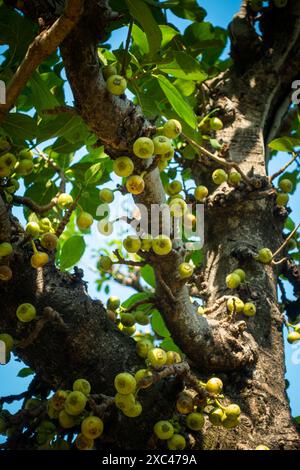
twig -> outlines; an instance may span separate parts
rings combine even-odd
[[[60,192],[59,192],[50,202],[49,204],[42,206],[36,203],[31,199],[27,197],[24,197],[13,195],[13,202],[16,204],[22,205],[27,207],[37,214],[43,214],[49,212],[57,203]]]
[[[294,153],[293,157],[292,158],[289,162],[276,172],[269,178],[269,179],[271,183],[272,181],[283,173],[284,173],[287,168],[298,158],[299,154],[300,153]]]
[[[285,248],[289,241],[297,231],[299,229],[300,225],[300,222],[289,235],[285,240],[283,244],[273,253],[273,255],[272,259],[273,259]]]
[[[163,288],[164,289],[171,300],[172,302],[176,302],[176,298],[173,293],[171,289],[166,283],[162,277],[160,272],[157,268],[156,273],[158,278]]]
[[[66,210],[66,212],[64,216],[56,230],[56,235],[59,239],[60,236],[63,232],[66,226],[69,222],[72,214],[73,212],[76,208],[79,200],[81,196],[81,191],[80,191],[70,208]]]
[[[26,84],[35,70],[42,61],[54,52],[63,41],[77,23],[83,11],[84,0],[68,0],[66,7],[62,15],[54,23],[50,28],[41,32],[34,40],[29,47],[25,56],[8,86],[6,96],[6,104],[0,106],[0,122],[4,119],[7,112],[13,107]]]
[[[115,264],[121,264],[136,267],[142,267],[146,265],[147,264],[143,261],[140,261],[126,260],[122,257],[118,251],[119,250],[114,250],[113,253],[117,258],[119,260],[112,263]]]
[[[124,76],[125,76],[126,69],[127,65],[127,54],[129,49],[132,32],[132,30],[134,22],[132,18],[131,17],[130,21],[127,35],[124,53],[121,70],[121,75]]]
[[[141,305],[148,304],[155,304],[156,298],[155,300],[155,296],[149,298],[143,299],[135,303],[130,307],[122,311],[127,312],[129,313],[133,311],[138,307]]]

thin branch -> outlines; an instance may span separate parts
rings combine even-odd
[[[126,260],[122,257],[118,251],[119,250],[114,250],[113,253],[117,258],[119,260],[112,263],[115,264],[121,264],[136,267],[142,267],[146,265],[147,264],[143,261],[140,261]]]
[[[124,76],[125,76],[125,74],[127,66],[127,54],[129,49],[132,32],[132,30],[134,22],[132,18],[130,20],[126,41],[124,53],[121,70],[121,75]]]
[[[36,203],[31,199],[29,197],[25,197],[13,195],[13,201],[15,204],[22,205],[27,207],[34,212],[38,214],[43,214],[49,212],[57,203],[60,192],[49,202],[49,204],[42,206]]]
[[[299,154],[300,153],[295,153],[290,161],[280,169],[271,176],[270,177],[269,179],[271,183],[275,178],[276,178],[285,172],[288,167],[298,158]]]
[[[63,41],[77,23],[83,11],[84,0],[68,0],[65,10],[59,19],[58,18],[50,28],[41,32],[34,40],[29,47],[25,56],[8,86],[6,96],[6,104],[0,106],[0,123],[4,119],[6,114],[15,104],[17,99],[33,73],[42,61],[52,54]]]
[[[55,107],[50,109],[46,109],[42,110],[41,114],[50,115],[64,114],[65,113],[70,114],[76,116],[78,115],[78,112],[76,108],[71,106],[57,106]]]
[[[300,226],[300,222],[289,235],[285,240],[283,244],[277,249],[275,253],[273,253],[273,259],[286,247],[289,241],[294,235],[296,233]]]
[[[126,309],[122,310],[125,312],[129,313],[137,309],[140,305],[151,304],[155,304],[156,300],[154,295],[151,299],[151,297],[149,298],[143,299],[135,303],[130,307]]]

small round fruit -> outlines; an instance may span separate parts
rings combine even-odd
[[[122,331],[124,333],[130,336],[134,334],[136,331],[136,329],[135,325],[131,326],[132,327],[127,327],[123,326],[121,322],[120,325],[122,325]]]
[[[93,223],[93,216],[87,212],[82,211],[77,218],[76,222],[77,226],[80,230],[87,230]]]
[[[9,267],[4,265],[0,265],[0,281],[7,282],[11,280],[13,276],[13,272],[12,271]]]
[[[194,192],[194,196],[197,201],[201,202],[208,196],[209,192],[207,187],[202,185],[198,186],[197,186]]]
[[[0,244],[0,257],[4,257],[9,256],[13,253],[13,248],[11,244],[7,242],[4,242]]]
[[[179,198],[179,195],[176,195],[176,197],[170,200],[169,205],[170,214],[174,217],[180,218],[184,216],[188,209],[186,202],[181,198]]]
[[[27,149],[22,149],[18,154],[19,159],[22,160],[32,160],[33,158],[33,152],[31,150]]]
[[[241,283],[241,279],[240,276],[234,273],[232,273],[226,276],[226,284],[229,289],[234,289],[238,288]]]
[[[127,82],[125,78],[119,75],[112,75],[107,79],[106,84],[107,90],[111,93],[115,95],[122,95],[125,91],[127,87]]]
[[[194,401],[192,397],[192,396],[185,392],[181,392],[178,396],[176,403],[176,408],[179,413],[184,414],[188,414],[193,412],[194,410]]]
[[[151,235],[147,234],[143,234],[143,235],[141,239],[141,249],[144,251],[149,252],[152,247],[152,239]]]
[[[167,445],[169,450],[184,450],[186,447],[186,441],[184,437],[182,435],[178,434],[174,434],[171,439],[170,438],[167,442]]]
[[[233,171],[231,173],[230,171],[228,178],[228,182],[231,186],[238,187],[240,183],[242,178],[240,173]]]
[[[99,267],[104,271],[109,271],[112,267],[113,263],[109,256],[101,256],[99,260]]]
[[[65,402],[68,396],[68,392],[63,390],[57,390],[56,392],[50,400],[53,408],[57,411],[60,411],[65,408],[64,407]]]
[[[17,309],[16,314],[19,320],[20,321],[24,323],[30,322],[34,319],[36,318],[37,313],[35,308],[32,304],[28,303],[24,303],[24,304],[19,305]]]
[[[206,384],[205,387],[207,391],[208,392],[214,395],[219,395],[221,392],[223,388],[223,384],[221,380],[218,378],[214,377],[210,379],[209,379]]]
[[[99,195],[101,201],[108,204],[112,203],[114,200],[114,195],[113,191],[107,188],[105,188],[100,190]]]
[[[288,179],[283,179],[279,182],[279,186],[281,190],[285,193],[289,193],[293,191],[293,183]]]
[[[182,360],[181,356],[178,352],[174,351],[167,351],[167,358],[166,365],[178,364],[178,363],[182,362]]]
[[[194,431],[199,431],[203,428],[205,421],[204,417],[201,413],[193,412],[188,415],[186,419],[186,424],[188,428]]]
[[[114,384],[114,385],[118,393],[126,395],[135,392],[136,386],[136,380],[131,374],[124,372],[119,374],[115,377]]]
[[[140,402],[136,402],[132,407],[123,409],[123,413],[124,415],[131,418],[135,418],[139,416],[142,412],[142,406]]]
[[[234,419],[240,416],[241,412],[241,411],[240,407],[236,404],[231,404],[226,407],[225,406],[224,412],[228,418],[234,418]]]
[[[129,313],[125,313],[121,315],[120,320],[121,318],[121,323],[126,327],[132,327],[135,323],[135,316],[133,314]]]
[[[194,269],[192,265],[188,263],[181,263],[178,268],[180,279],[184,279],[189,278],[193,275],[194,271]]]
[[[256,312],[256,306],[252,302],[248,302],[246,303],[245,303],[243,311],[244,315],[251,317],[255,316]]]
[[[132,160],[128,157],[124,156],[116,159],[113,163],[113,170],[117,176],[124,177],[126,177],[131,176],[134,170],[134,164]]]
[[[112,222],[108,221],[108,219],[104,218],[98,222],[97,227],[100,233],[105,236],[109,236],[113,233],[114,227]]]
[[[73,386],[73,391],[79,391],[85,395],[89,395],[91,391],[91,386],[89,382],[85,379],[78,379],[74,381]]]
[[[49,257],[47,253],[42,252],[38,252],[34,254],[33,254],[31,258],[31,266],[36,269],[40,268],[47,264],[49,261]]]
[[[57,203],[59,208],[63,210],[68,209],[74,203],[73,198],[70,194],[64,193],[63,193],[59,195]]]
[[[165,351],[163,349],[159,348],[152,348],[148,353],[147,357],[150,365],[155,368],[159,368],[165,365],[167,360],[167,355]]]
[[[72,416],[76,416],[82,413],[82,412],[85,408],[87,402],[87,398],[82,392],[78,391],[73,391],[69,393],[67,398],[65,402],[65,410],[68,414]]]
[[[142,177],[138,175],[131,175],[126,181],[126,188],[128,192],[134,195],[138,195],[142,193],[143,192],[145,187],[145,183]]]
[[[182,190],[182,185],[180,181],[176,180],[174,180],[166,186],[166,190],[167,194],[171,196],[180,193]]]
[[[14,341],[11,335],[4,333],[2,334],[0,334],[0,341],[4,342],[5,346],[7,352],[11,352],[14,346]]]
[[[238,426],[240,422],[240,421],[239,417],[234,418],[230,417],[227,417],[225,414],[225,417],[222,422],[222,426],[227,429],[232,429]]]
[[[149,351],[153,348],[153,343],[149,340],[145,339],[141,339],[143,340],[138,341],[136,345],[136,351],[139,357],[144,358],[146,358],[148,355]]]
[[[222,422],[225,418],[225,416],[223,410],[220,408],[215,408],[210,412],[209,417],[209,421],[215,426],[222,426]]]
[[[102,435],[104,427],[103,421],[98,417],[94,416],[91,416],[84,419],[81,424],[81,431],[84,436],[89,439],[94,439],[98,438]]]
[[[75,443],[76,447],[80,450],[92,450],[94,446],[94,442],[92,438],[91,440],[81,433],[79,433],[75,441]]]
[[[288,0],[274,0],[274,3],[277,8],[283,8],[287,6]]]
[[[170,253],[172,249],[172,243],[171,239],[167,236],[162,234],[154,238],[152,242],[152,248],[154,252],[158,255],[166,255]]]
[[[230,313],[231,312],[235,311],[237,313],[239,313],[243,311],[244,307],[244,303],[240,298],[236,297],[231,297],[227,302],[227,307]]]
[[[33,238],[37,238],[39,236],[40,230],[39,224],[36,222],[29,222],[26,226],[25,230],[27,234],[33,237]]]
[[[286,193],[277,193],[276,202],[276,203],[278,206],[282,206],[284,207],[288,204],[289,200],[289,195]]]
[[[201,316],[203,316],[205,313],[205,309],[201,306],[200,305],[197,309],[197,314]]]
[[[213,172],[212,177],[213,182],[217,185],[220,185],[228,180],[228,176],[226,172],[222,169],[218,169]]]
[[[52,225],[51,221],[47,218],[44,218],[39,221],[39,226],[40,230],[42,233],[51,232],[52,226]]]
[[[287,336],[287,341],[291,344],[292,344],[300,340],[300,333],[295,331],[290,331]]]
[[[148,315],[143,311],[137,311],[134,315],[135,322],[139,324],[140,325],[144,326],[149,324],[150,322]]]
[[[246,274],[245,271],[239,268],[237,270],[236,268],[233,272],[233,273],[238,275],[240,278],[242,283],[243,282],[244,282],[246,278]]]
[[[270,450],[267,446],[263,445],[258,445],[255,450],[262,451],[266,451]]]
[[[110,296],[107,301],[107,308],[114,311],[118,309],[120,306],[120,298],[116,296]]]
[[[139,237],[132,235],[134,236],[128,236],[124,239],[123,244],[124,247],[128,253],[137,253],[141,248],[141,241]]]
[[[157,166],[160,172],[163,172],[168,166],[168,161],[164,159],[161,157],[158,161]]]
[[[138,157],[144,159],[150,158],[153,156],[154,152],[154,144],[152,140],[150,138],[146,137],[140,137],[134,142],[133,149],[134,154]]]
[[[160,135],[155,137],[154,137],[153,141],[154,147],[154,153],[157,155],[163,155],[168,153],[172,148],[172,144],[170,140],[166,137],[162,135]]]
[[[270,264],[273,258],[273,255],[270,249],[268,248],[263,248],[260,250],[259,251],[257,259],[256,257],[257,261],[258,261],[264,264]]]
[[[135,373],[135,377],[137,384],[138,387],[143,389],[147,388],[152,385],[152,379],[153,375],[151,371],[147,369],[140,369]]]
[[[166,137],[170,139],[174,139],[178,137],[181,133],[182,132],[182,128],[181,124],[178,120],[172,119],[171,119],[165,123],[163,127],[163,133]]]
[[[223,123],[219,118],[215,117],[214,117],[210,119],[210,126],[212,130],[216,131],[220,131],[223,127]]]
[[[133,407],[135,404],[135,397],[132,393],[124,395],[124,394],[117,393],[114,398],[116,407],[121,410],[124,411],[125,409],[129,409]]]
[[[106,81],[110,76],[117,75],[117,69],[114,65],[108,64],[110,65],[103,66],[102,69],[102,73],[105,80]]]
[[[153,430],[158,439],[165,440],[171,439],[174,434],[174,430],[173,426],[170,422],[165,420],[160,420],[162,421],[159,421],[155,424]]]
[[[23,176],[29,175],[33,171],[34,165],[32,161],[25,159],[20,161],[19,161],[15,170],[18,175]]]
[[[51,233],[47,233],[43,235],[41,239],[41,246],[49,251],[53,251],[57,248],[58,242],[58,238],[55,234]]]
[[[195,227],[197,219],[196,218],[192,213],[188,213],[184,215],[184,228],[188,230],[191,230]]]

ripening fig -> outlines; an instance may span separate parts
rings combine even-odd
[[[42,233],[51,232],[52,230],[52,225],[51,221],[47,218],[44,218],[39,221],[39,226],[40,230]]]
[[[134,325],[130,327],[126,327],[121,323],[120,322],[119,327],[123,333],[128,334],[126,335],[131,336],[136,332],[136,328],[135,325]]]
[[[82,421],[81,426],[81,431],[84,436],[89,439],[94,439],[98,438],[102,435],[104,427],[103,421],[98,417],[94,416],[89,416]]]
[[[230,313],[231,312],[235,311],[237,313],[239,313],[243,311],[244,307],[244,303],[240,298],[236,297],[232,297],[228,299],[227,303],[227,307]]]
[[[27,149],[22,149],[18,154],[18,158],[21,160],[32,160],[33,158],[33,152],[31,150]]]
[[[23,176],[29,175],[33,171],[34,167],[34,165],[32,161],[26,159],[18,162],[15,170],[18,175]]]
[[[126,181],[126,188],[128,192],[134,195],[138,195],[142,193],[144,191],[145,185],[144,179],[141,176],[137,175],[131,175]]]
[[[141,248],[141,241],[138,236],[132,235],[130,236],[128,236],[124,239],[123,244],[124,247],[128,253],[137,253]]]
[[[167,444],[169,450],[184,450],[186,447],[186,441],[184,437],[182,435],[178,434],[175,434],[171,437],[173,438],[168,439]]]
[[[210,119],[210,126],[212,130],[217,131],[221,130],[223,127],[223,123],[218,117],[214,117]]]
[[[75,439],[75,444],[79,451],[80,450],[92,450],[94,446],[94,440],[92,439],[87,438],[86,436],[81,433],[79,435],[78,433],[76,440]]]
[[[135,316],[131,313],[124,313],[120,315],[121,323],[126,327],[132,327],[135,323]]]
[[[163,135],[170,139],[174,139],[178,137],[181,133],[182,132],[182,128],[181,124],[178,120],[172,119],[171,119],[165,123],[163,127]]]
[[[173,426],[170,422],[165,420],[160,420],[162,421],[159,421],[155,424],[153,429],[155,434],[158,438],[162,440],[166,440],[170,439],[173,435],[174,434],[174,430]]]
[[[223,410],[227,417],[230,418],[234,418],[234,419],[240,416],[241,412],[241,411],[240,407],[236,404],[231,404],[227,406],[226,406],[224,410]]]
[[[11,173],[11,171],[9,167],[7,166],[0,160],[0,178],[2,178],[9,177]]]
[[[104,271],[109,271],[111,268],[113,264],[113,263],[109,256],[101,256],[99,260],[99,267]]]
[[[188,414],[194,411],[194,402],[193,397],[189,394],[185,392],[181,392],[177,397],[176,406],[177,411],[182,414]]]
[[[287,179],[282,179],[279,183],[279,188],[285,193],[289,193],[293,191],[293,184],[291,180]]]
[[[180,195],[176,195],[176,197],[171,199],[171,200],[168,205],[169,205],[170,214],[174,217],[175,217],[179,218],[184,216],[188,209],[186,202],[181,198],[177,197]]]
[[[143,234],[141,238],[141,249],[144,251],[149,252],[151,250],[152,246],[152,242],[153,240],[151,235],[147,234]]]
[[[89,382],[85,379],[78,379],[74,381],[73,386],[73,391],[79,391],[83,393],[83,394],[87,396],[90,394],[91,390],[91,386]]]
[[[225,418],[225,416],[223,411],[221,408],[215,407],[209,414],[209,421],[215,426],[222,426],[222,422]]]
[[[233,272],[233,273],[238,275],[240,278],[242,283],[243,282],[244,282],[246,278],[246,274],[245,271],[239,268],[237,270],[236,268]]]
[[[8,185],[5,189],[8,193],[13,194],[20,188],[20,186],[19,182],[15,179],[10,179],[8,183],[9,187]]]
[[[0,157],[0,167],[4,167],[8,168],[10,173],[14,170],[15,164],[16,166],[17,161],[16,157],[11,153],[6,153]]]
[[[161,157],[158,161],[157,166],[160,172],[163,172],[168,166],[168,161],[162,158]]]
[[[26,226],[25,230],[27,234],[33,237],[33,238],[37,238],[39,236],[40,230],[39,224],[36,222],[29,222]]]
[[[106,304],[108,309],[115,311],[116,310],[120,307],[120,298],[116,296],[110,296],[108,299]]]
[[[213,182],[217,185],[220,185],[228,180],[228,176],[226,172],[222,169],[218,169],[213,172],[212,177]]]
[[[154,152],[154,144],[152,140],[150,138],[146,137],[140,137],[134,142],[133,149],[134,154],[138,157],[144,159],[150,158],[153,156]]]
[[[106,81],[110,76],[117,75],[117,69],[114,65],[110,64],[109,65],[103,66],[102,69],[102,73],[105,80]]]
[[[194,271],[194,270],[193,266],[189,263],[184,262],[179,265],[178,270],[180,279],[185,279],[189,278],[193,275]]]
[[[76,416],[82,413],[82,412],[85,408],[87,402],[87,398],[82,392],[78,391],[73,391],[68,394],[68,395],[65,402],[65,410],[68,414],[72,416]]]
[[[194,196],[197,201],[201,202],[208,196],[209,192],[207,187],[205,186],[200,186],[202,185],[198,186],[197,186],[194,192]]]
[[[180,181],[176,180],[174,180],[166,186],[166,190],[167,194],[171,196],[180,193],[182,190],[182,185]]]
[[[292,344],[300,340],[300,332],[294,331],[290,331],[287,336],[287,341],[291,344]]]
[[[162,135],[160,135],[155,137],[154,137],[153,141],[154,147],[154,153],[157,155],[163,155],[168,153],[172,148],[172,144],[170,140],[166,137]]]
[[[252,302],[249,302],[245,303],[243,311],[244,315],[248,316],[249,317],[255,316],[256,312],[256,306]]]
[[[188,428],[194,431],[199,431],[203,428],[205,421],[204,417],[201,413],[195,412],[191,412],[186,418],[186,424]]]
[[[59,195],[57,203],[59,208],[63,210],[70,208],[74,201],[73,202],[73,198],[70,194],[64,193],[63,193]]]
[[[277,193],[276,202],[276,203],[278,206],[282,206],[284,207],[288,204],[289,200],[289,195],[286,193]]]
[[[40,268],[47,264],[49,261],[49,257],[47,253],[37,251],[37,252],[32,255],[31,260],[31,266],[36,269]]]
[[[148,369],[140,369],[135,373],[135,377],[137,384],[138,387],[143,389],[147,388],[152,385],[152,379],[153,375],[151,371]],[[143,382],[140,381],[144,380],[143,381]]]
[[[49,251],[53,251],[57,248],[58,242],[58,238],[55,234],[51,233],[45,233],[41,238],[41,246]]]
[[[116,407],[122,411],[132,408],[135,404],[135,396],[131,393],[125,395],[123,394],[117,393],[114,398],[115,403]]]
[[[154,347],[152,342],[150,340],[146,339],[142,339],[138,341],[136,345],[136,351],[139,357],[140,356],[141,358],[145,358],[147,357],[150,350]]]
[[[53,408],[57,411],[62,411],[60,410],[64,409],[65,402],[68,396],[68,392],[63,390],[57,390],[56,392],[50,400]]]
[[[255,259],[261,263],[266,264],[270,264],[273,258],[273,255],[270,249],[268,248],[262,248],[259,252],[257,257]]]
[[[0,281],[7,282],[11,280],[13,276],[13,273],[10,267],[4,265],[0,265]]]
[[[114,200],[114,193],[111,189],[107,188],[104,188],[100,190],[99,195],[100,200],[105,203],[109,204],[113,202]]]
[[[232,273],[226,276],[226,284],[229,289],[234,289],[238,288],[241,283],[241,279],[238,274]]]
[[[37,313],[35,308],[32,304],[26,303],[25,303],[18,306],[16,313],[17,316],[20,321],[26,323],[31,321],[36,318]]]
[[[110,76],[109,76],[106,82],[106,86],[108,91],[113,94],[116,95],[122,95],[125,91],[127,87],[127,82],[125,78],[119,75],[112,75]]]
[[[287,247],[289,251],[292,251],[297,248],[297,241],[293,238],[291,238],[288,242]]]
[[[267,446],[263,445],[258,445],[255,450],[261,451],[270,450]]]
[[[214,377],[210,379],[207,382],[205,387],[207,391],[208,392],[214,395],[219,395],[221,392],[223,388],[223,384],[221,380],[222,379],[216,378],[218,377]]]
[[[7,352],[11,352],[13,350],[14,344],[14,340],[11,335],[5,333],[1,333],[3,334],[0,334],[0,341],[4,342],[5,346]]]
[[[106,218],[104,218],[97,223],[97,227],[100,233],[105,236],[109,236],[113,233],[114,227],[112,222],[111,222]]]
[[[87,230],[93,223],[93,216],[87,212],[82,211],[77,218],[76,222],[77,226],[80,230]]]
[[[148,315],[143,311],[136,311],[134,315],[135,322],[139,324],[140,325],[144,326],[149,324],[150,322]]]
[[[287,6],[288,0],[274,0],[274,3],[277,8],[283,8]]]
[[[136,381],[134,377],[129,373],[123,372],[124,373],[120,373],[115,377],[114,381],[114,385],[117,391],[121,394],[128,395],[126,394],[134,393],[136,388]]]
[[[7,242],[2,242],[4,243],[0,243],[0,257],[4,257],[9,256],[13,253],[13,248],[11,244]]]
[[[150,365],[154,368],[159,368],[165,365],[167,360],[167,355],[165,351],[163,349],[159,348],[152,348],[148,353],[147,358],[149,362]]]
[[[123,411],[123,414],[128,417],[133,418],[139,417],[142,412],[142,406],[140,402],[136,402],[132,407],[125,408]]]
[[[113,170],[117,176],[124,177],[126,177],[131,176],[134,170],[134,164],[132,160],[128,157],[124,156],[116,159],[113,163]]]
[[[201,306],[200,305],[197,309],[197,313],[199,316],[203,316],[205,313],[205,309]]]
[[[166,365],[178,364],[178,363],[182,362],[182,360],[181,356],[178,352],[174,351],[167,351],[167,356]]]
[[[172,243],[171,239],[167,236],[162,234],[154,238],[152,242],[152,248],[155,253],[162,256],[170,253],[172,249]]]
[[[241,181],[242,178],[240,173],[235,171],[233,171],[229,173],[228,178],[228,182],[231,186],[238,187],[240,185]]]
[[[227,417],[225,414],[225,417],[222,422],[222,426],[227,429],[232,429],[238,426],[240,422],[240,421],[239,417],[234,418],[230,417]]]
[[[172,146],[168,152],[162,155],[160,155],[160,159],[164,161],[168,162],[174,157],[175,151],[174,147]]]

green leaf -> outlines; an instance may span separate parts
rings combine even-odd
[[[268,144],[269,148],[273,149],[272,150],[289,152],[293,152],[295,147],[299,147],[300,145],[300,139],[292,137],[285,136],[280,138],[279,138],[272,141]]]
[[[23,368],[18,372],[17,377],[24,378],[28,377],[29,376],[34,374],[34,371],[30,368]]]
[[[162,37],[162,33],[152,14],[151,9],[141,0],[125,0],[131,15],[142,27],[146,34],[149,46],[149,51],[152,56],[156,54],[159,50],[161,46]]]
[[[206,11],[201,7],[198,4],[196,0],[180,0],[179,5],[172,8],[171,9],[174,14],[182,18],[194,21],[202,22],[206,15]]]
[[[169,331],[165,325],[164,321],[160,313],[157,309],[156,309],[151,312],[152,314],[151,321],[151,325],[155,333],[162,337],[167,337],[171,336]]]
[[[59,102],[51,92],[45,81],[43,81],[40,74],[35,71],[30,80],[29,84],[32,91],[32,95],[31,99],[33,105],[40,114],[44,110],[53,108],[59,106]]]
[[[127,299],[127,300],[122,303],[122,307],[126,309],[130,308],[132,306],[138,302],[142,300],[147,300],[148,298],[150,303],[151,299],[153,296],[154,295],[149,292],[144,292],[142,293],[134,294]]]
[[[96,184],[101,178],[103,174],[102,169],[102,165],[101,163],[97,163],[88,168],[88,169],[85,173],[84,179],[86,184]]]
[[[33,140],[36,138],[37,130],[37,125],[35,120],[31,117],[27,115],[19,113],[9,113],[6,118],[2,125],[3,129],[8,133],[12,140],[24,141],[27,140]]]
[[[293,231],[295,227],[296,226],[294,221],[289,217],[288,217],[285,222],[284,228],[290,231]]]
[[[170,26],[166,25],[160,25],[159,27],[161,31],[162,35],[162,39],[161,46],[162,48],[166,46],[173,38],[181,34],[180,33],[180,32]]]
[[[158,65],[158,67],[161,71],[165,73],[181,79],[188,80],[193,80],[198,82],[202,82],[206,79],[208,75],[202,69],[198,61],[196,60],[190,55],[184,52],[180,51],[181,52],[173,52],[173,59],[170,63],[166,64]]]
[[[158,75],[157,79],[161,88],[169,102],[174,109],[177,114],[191,127],[195,129],[197,124],[197,120],[194,112],[190,105],[186,102],[184,98],[177,89],[166,77],[162,75]]]
[[[293,419],[300,425],[300,416],[298,416]]]
[[[135,49],[135,47],[137,47],[142,55],[144,55],[148,54],[149,50],[149,48],[146,34],[136,25],[133,25],[132,32],[132,36],[134,43],[133,49]]]
[[[156,285],[154,272],[153,268],[149,265],[145,265],[147,266],[143,266],[140,271],[141,275],[145,282],[146,282],[153,288],[155,288]]]
[[[195,82],[191,80],[177,79],[176,81],[175,79],[174,85],[179,91],[183,96],[190,96],[194,93],[196,86]]]
[[[62,247],[60,258],[60,266],[61,270],[65,270],[70,268],[76,264],[81,258],[84,253],[86,245],[83,237],[79,235],[74,235],[66,241]]]
[[[174,351],[182,354],[181,350],[179,348],[174,342],[171,337],[167,337],[160,343],[160,347],[166,351]]]
[[[208,22],[203,22],[199,23],[194,23],[187,27],[184,33],[184,38],[185,44],[189,46],[193,49],[211,47],[215,47],[218,45],[222,45],[222,41],[216,37],[212,24]]]

